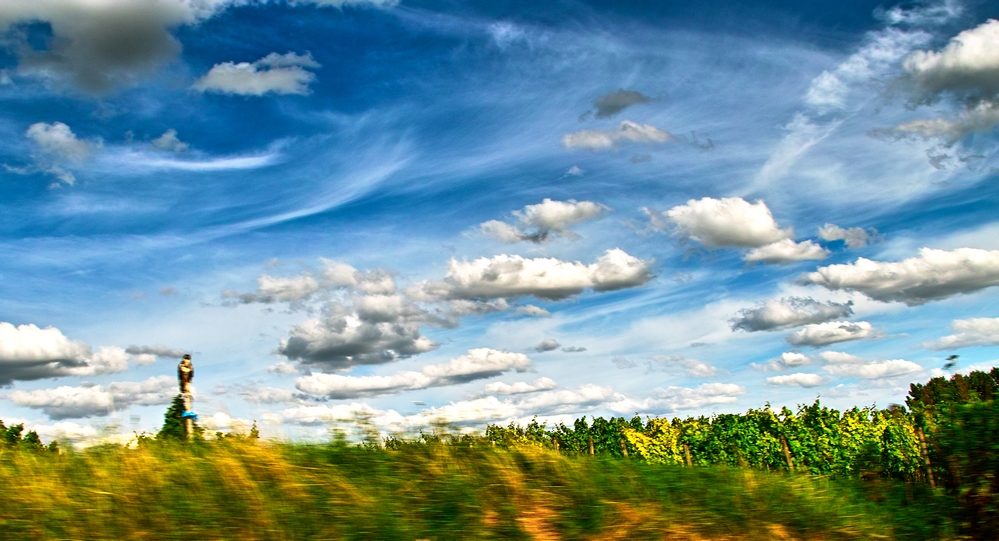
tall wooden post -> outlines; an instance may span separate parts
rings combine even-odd
[[[191,441],[194,435],[194,429],[193,396],[191,392],[191,384],[194,374],[193,366],[190,354],[185,354],[178,367],[178,378],[184,409],[183,415],[186,440]]]
[[[687,442],[683,442],[683,447],[685,462],[687,467],[692,467],[692,460],[689,448],[689,444]]]
[[[595,454],[593,438],[592,435],[588,437],[589,454],[593,455]]]
[[[934,474],[933,474],[931,461],[928,453],[928,449],[924,433],[921,427],[917,426],[915,430],[920,442],[921,453],[925,463],[927,475],[927,479],[931,488],[936,488]]]
[[[786,437],[782,435],[780,437],[783,453],[790,472],[794,472],[795,469],[792,456],[789,447]]]
[[[193,419],[187,415],[184,419],[185,427],[186,440],[190,442],[193,438]],[[193,398],[192,394],[188,392],[183,394],[183,400],[185,413],[193,411]]]

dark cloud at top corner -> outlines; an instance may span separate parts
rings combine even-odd
[[[198,17],[186,3],[173,1],[125,3],[110,9],[73,3],[50,5],[40,1],[35,7],[0,6],[0,31],[15,28],[46,26],[44,38],[40,44],[35,32],[14,32],[6,45],[19,58],[18,71],[23,75],[49,78],[58,85],[66,82],[88,94],[105,95],[119,87],[135,85],[141,77],[151,74],[161,65],[175,58],[181,50],[181,43],[170,33],[172,28],[197,21]]]
[[[594,101],[595,113],[595,118],[606,118],[611,117],[634,105],[648,103],[653,100],[637,91],[621,89],[605,95]]]

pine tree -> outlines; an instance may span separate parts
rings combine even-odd
[[[156,436],[156,440],[168,440],[185,441],[187,438],[185,427],[185,419],[181,416],[185,410],[182,395],[177,394],[174,398],[165,415],[164,424]],[[196,421],[194,423],[194,439],[197,440],[203,439],[203,435],[204,429],[198,425]]]

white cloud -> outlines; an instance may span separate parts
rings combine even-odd
[[[172,129],[169,129],[159,137],[151,141],[151,143],[155,148],[166,151],[175,152],[182,152],[189,149],[189,145],[178,138],[176,130]]]
[[[551,313],[547,310],[533,305],[527,304],[529,305],[520,306],[516,308],[515,313],[535,317],[551,317]]]
[[[787,342],[796,346],[807,346],[818,347],[841,342],[866,339],[873,339],[881,337],[882,333],[867,322],[834,321],[807,325],[800,330],[791,334],[786,337]]]
[[[676,233],[682,236],[691,238],[709,248],[728,247],[741,247],[756,248],[789,238],[793,235],[793,229],[780,229],[774,219],[769,209],[762,200],[755,203],[750,203],[738,197],[718,199],[707,197],[698,200],[690,200],[684,205],[676,206],[661,214],[676,227]],[[658,213],[650,209],[645,211],[651,216]],[[653,226],[665,223],[654,219]]]
[[[745,388],[732,384],[708,383],[695,388],[673,387],[655,390],[650,397],[640,400],[633,400],[607,387],[589,384],[574,389],[558,390],[543,389],[515,394],[510,398],[502,400],[492,396],[450,403],[444,406],[428,409],[418,414],[404,416],[392,410],[377,410],[365,404],[302,406],[286,409],[276,416],[279,421],[308,425],[327,424],[333,421],[351,421],[362,419],[384,431],[402,431],[418,429],[442,423],[461,425],[478,425],[488,422],[504,423],[513,420],[522,420],[537,416],[577,414],[603,408],[619,414],[632,414],[637,411],[653,414],[735,402],[738,396],[745,393]],[[509,387],[495,386],[499,390],[518,391],[521,387],[515,383]],[[553,384],[542,379],[530,385],[546,387]]]
[[[316,69],[321,67],[309,53],[301,55],[290,52],[284,55],[273,53],[252,63],[246,62],[226,62],[214,65],[210,71],[193,84],[192,88],[199,91],[243,95],[261,96],[268,93],[304,95],[310,93],[309,84],[315,80],[315,75],[305,68]]]
[[[835,351],[826,351],[819,354],[820,357],[824,362],[832,364],[861,364],[869,362],[868,360],[854,355]]]
[[[551,351],[559,348],[562,345],[554,339],[545,339],[533,348],[535,351],[540,353],[545,352]]]
[[[778,264],[782,265],[807,260],[819,260],[827,258],[829,254],[827,250],[809,240],[801,242],[796,242],[790,239],[784,239],[752,250],[742,257],[746,262],[759,262],[767,264]]]
[[[585,265],[579,262],[567,262],[552,258],[527,259],[517,255],[499,255],[492,258],[480,258],[470,262],[451,259],[448,264],[448,271],[444,280],[424,282],[421,286],[422,293],[430,298],[444,298],[461,299],[513,297],[531,295],[546,299],[563,299],[580,293],[584,290],[607,291],[639,286],[651,280],[650,262],[640,260],[619,249],[610,249],[593,264]]]
[[[856,363],[831,364],[823,368],[828,372],[835,376],[869,379],[892,377],[920,372],[924,369],[917,364],[906,360],[895,360],[875,361]]]
[[[253,302],[271,303],[276,302],[286,302],[293,303],[306,300],[312,295],[320,290],[320,286],[312,276],[305,275],[290,277],[273,277],[265,274],[258,277],[258,293]]]
[[[30,391],[17,390],[9,393],[8,397],[15,405],[42,410],[53,420],[107,415],[117,410],[121,410],[133,404],[148,405],[168,404],[177,393],[176,380],[171,376],[156,376],[141,382],[114,382],[106,386],[98,385],[72,387],[68,386]]]
[[[688,376],[692,377],[709,378],[716,376],[718,369],[715,367],[698,360],[686,358],[679,356],[668,356],[658,355],[651,358],[659,366],[669,370],[679,368]],[[650,364],[650,368],[657,366]]]
[[[790,385],[808,388],[819,386],[825,384],[828,380],[816,374],[800,373],[769,377],[766,380],[769,385]]]
[[[916,136],[925,139],[942,139],[946,145],[953,145],[971,133],[988,131],[999,124],[999,103],[983,101],[973,107],[960,112],[957,118],[952,120],[943,118],[919,119],[907,122],[887,130],[875,130],[872,134],[876,136],[888,137],[897,139],[912,136]]]
[[[486,385],[484,389],[485,393],[499,395],[513,395],[530,393],[553,389],[557,387],[556,382],[551,379],[546,377],[542,377],[530,383],[526,382],[515,382],[511,384],[500,382],[491,383]]]
[[[999,21],[991,19],[978,27],[960,32],[940,51],[916,51],[907,57],[903,63],[906,73],[905,79],[911,84],[913,102],[920,104],[931,104],[946,94],[953,96],[966,108],[953,120],[943,118],[923,119],[907,122],[888,130],[878,130],[875,134],[899,137],[913,135],[929,138],[939,138],[951,146],[973,132],[989,131],[999,125]]]
[[[796,352],[783,352],[779,358],[773,359],[764,364],[760,364],[752,363],[751,365],[754,369],[768,371],[781,371],[792,367],[796,367],[811,364],[812,359],[806,355]]]
[[[707,383],[694,388],[690,388],[671,386],[664,389],[657,389],[653,392],[652,397],[637,404],[646,407],[633,409],[632,411],[671,412],[687,409],[694,409],[710,405],[735,403],[739,395],[745,394],[746,388],[735,384],[713,383]],[[622,413],[628,410],[622,408]]]
[[[268,367],[266,371],[279,375],[288,375],[297,374],[298,372],[297,368],[293,364],[283,361]]]
[[[989,98],[999,94],[999,21],[991,19],[975,28],[963,31],[956,36],[940,51],[916,51],[906,58],[903,65],[908,75],[926,100],[931,100],[941,93],[950,92],[959,97],[973,96]]]
[[[85,141],[78,139],[69,126],[61,122],[56,122],[49,124],[41,122],[31,125],[24,135],[34,143],[41,152],[69,160],[78,161],[87,157],[91,152],[93,145]]]
[[[562,139],[563,145],[569,149],[578,148],[592,150],[605,150],[617,147],[623,141],[645,144],[659,144],[676,141],[676,137],[651,125],[636,123],[625,119],[613,130],[586,130],[564,135]]]
[[[866,230],[860,227],[855,227],[847,229],[842,228],[833,224],[828,223],[818,228],[818,234],[820,238],[827,241],[844,240],[848,249],[861,248],[879,240],[880,236],[875,229]]]
[[[66,169],[63,165],[79,162],[90,156],[92,152],[99,144],[92,143],[78,139],[69,127],[61,122],[55,122],[51,124],[40,122],[30,126],[24,135],[33,143],[34,148],[33,155],[35,159],[35,165],[20,169],[7,166],[8,171],[23,174],[42,172],[55,176],[58,180],[68,185],[73,185],[76,179],[72,172]]]
[[[952,322],[951,328],[956,334],[945,336],[935,341],[924,343],[923,347],[935,350],[941,350],[956,349],[974,346],[994,346],[999,345],[999,318],[970,318],[972,319],[956,320]]]
[[[82,342],[69,340],[60,330],[52,327],[42,329],[32,324],[15,326],[5,322],[0,322],[0,385],[5,385],[17,380],[30,380],[66,376],[89,376],[114,373],[126,370],[129,357],[125,350],[117,347],[102,347],[95,353],[90,346]]]
[[[384,363],[437,349],[438,344],[420,334],[419,324],[382,322],[372,323],[363,321],[355,315],[345,315],[332,314],[324,318],[311,318],[293,328],[289,337],[281,339],[277,352],[292,360],[298,360],[305,364],[319,366],[334,370],[345,369],[356,365]]]
[[[787,329],[807,324],[820,323],[835,319],[847,317],[853,314],[852,303],[837,303],[830,301],[823,303],[810,298],[793,297],[779,299],[770,299],[751,309],[742,309],[730,322],[733,330],[742,330],[752,332],[757,331]]]
[[[831,265],[803,275],[798,282],[805,285],[819,285],[831,290],[846,290],[859,292],[875,300],[886,302],[897,301],[913,306],[961,294],[971,293],[999,284],[999,252],[970,248],[961,248],[950,251],[922,248],[919,256],[898,262],[878,262],[860,257],[855,263]]]
[[[576,224],[601,218],[610,208],[590,201],[577,202],[571,199],[567,201],[556,201],[545,198],[542,203],[528,206],[512,213],[518,222],[517,226],[496,220],[492,220],[482,223],[478,228],[483,235],[508,243],[523,241],[541,243],[556,237],[579,238],[569,228]]]
[[[315,395],[322,395],[337,399],[356,398],[364,396],[372,396],[458,384],[479,379],[490,378],[511,370],[522,372],[527,370],[531,367],[530,359],[522,354],[481,348],[469,350],[467,354],[443,363],[425,366],[419,371],[406,371],[386,376],[345,376],[333,374],[315,373],[297,378],[294,385],[301,391]]]

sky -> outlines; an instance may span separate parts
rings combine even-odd
[[[903,403],[910,383],[999,364],[999,152],[999,6],[989,2],[690,2],[352,0],[5,0],[0,11],[0,419],[79,446],[157,430],[177,389],[176,364],[185,353],[194,357],[194,409],[209,431],[245,431],[254,420],[265,437],[320,441],[339,429],[368,425],[386,434],[537,420],[552,424],[589,416],[698,416],[821,402],[835,408]]]

